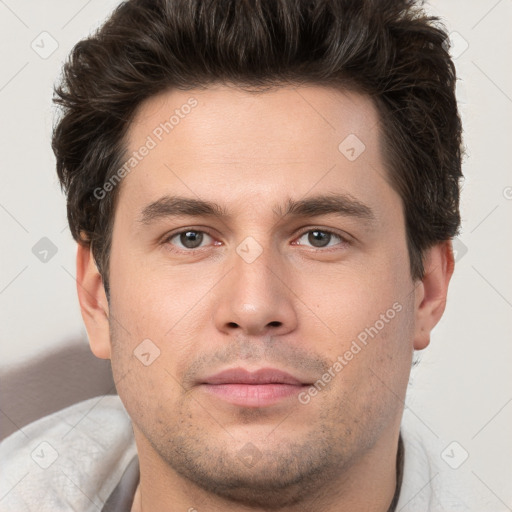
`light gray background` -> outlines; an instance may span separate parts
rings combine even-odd
[[[512,386],[511,382],[512,328],[512,176],[509,157],[512,131],[512,84],[510,51],[511,47],[512,0],[435,0],[428,9],[443,18],[452,35],[454,55],[459,77],[458,97],[465,130],[466,159],[462,201],[463,232],[455,244],[458,259],[449,294],[446,314],[434,332],[430,347],[421,354],[421,364],[413,370],[407,407],[456,458],[469,457],[457,471],[472,472],[475,486],[494,497],[497,511],[512,510],[511,480],[512,470]],[[118,1],[0,0],[0,35],[2,55],[0,74],[0,103],[2,111],[0,133],[2,186],[0,190],[1,261],[0,288],[0,370],[3,380],[0,419],[4,434],[24,425],[38,414],[49,412],[76,400],[113,391],[107,364],[88,356],[87,338],[78,307],[74,277],[75,246],[67,227],[64,196],[60,192],[50,145],[53,110],[51,103],[52,89],[66,55],[78,40],[99,26]],[[34,254],[32,248],[45,236],[56,246],[56,255]],[[52,45],[59,45],[51,55]]]

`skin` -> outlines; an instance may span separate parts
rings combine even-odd
[[[203,90],[169,91],[142,103],[126,137],[129,152],[139,148],[154,129],[192,96],[198,103],[121,182],[115,215],[110,265],[110,304],[106,299],[102,281],[88,247],[79,246],[77,260],[78,295],[92,350],[99,358],[110,358],[119,394],[132,419],[141,468],[141,479],[133,510],[262,511],[387,511],[395,489],[395,467],[399,430],[413,352],[427,347],[431,331],[443,314],[448,286],[454,268],[450,241],[433,246],[425,255],[425,278],[414,282],[410,274],[402,202],[389,183],[382,152],[377,111],[369,97],[318,86],[284,87],[256,95],[225,84]],[[206,392],[198,381],[225,368],[242,367],[250,371],[269,366],[286,371],[305,383],[315,383],[360,334],[397,303],[401,310],[305,405],[294,395],[264,408],[236,406]],[[283,216],[276,213],[287,201],[334,193],[347,194],[372,210],[373,221],[351,215]],[[149,223],[140,222],[142,209],[166,194],[217,202],[230,214],[222,219],[200,215],[159,218]],[[366,148],[355,161],[349,161],[337,147],[350,134],[356,134]],[[145,338],[159,348],[159,356],[146,367],[133,353]],[[198,249],[188,249],[175,233],[193,229],[207,233]],[[236,250],[249,235],[263,252],[249,264]],[[319,229],[334,232],[326,246],[319,246],[311,232]],[[256,462],[249,468],[238,455],[249,449]]]

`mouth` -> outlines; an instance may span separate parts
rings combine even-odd
[[[200,383],[200,387],[207,393],[234,405],[245,407],[262,407],[269,406],[290,398],[297,397],[303,388],[310,385],[283,371],[272,368],[264,368],[251,372],[241,368],[232,368],[206,378]]]

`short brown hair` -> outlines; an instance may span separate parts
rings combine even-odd
[[[57,161],[57,173],[67,196],[68,219],[72,235],[80,243],[90,245],[108,294],[108,267],[113,223],[118,187],[100,200],[93,192],[105,184],[123,164],[126,132],[138,106],[147,98],[171,88],[184,90],[227,82],[256,91],[287,85],[315,84],[354,89],[370,96],[378,108],[390,183],[400,195],[403,203],[412,279],[421,279],[424,273],[423,256],[425,250],[456,235],[460,225],[459,202],[459,181],[461,177],[461,125],[455,97],[455,67],[448,54],[447,34],[436,18],[427,16],[414,0],[130,0],[120,4],[102,27],[93,35],[77,43],[64,66],[62,79],[55,89],[54,101],[61,106],[61,115],[54,129],[52,145]]]

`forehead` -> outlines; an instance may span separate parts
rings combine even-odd
[[[376,109],[370,98],[357,93],[319,86],[283,87],[257,94],[226,85],[217,85],[207,89],[170,90],[148,99],[139,106],[126,137],[127,148],[126,161],[132,161],[122,182],[120,197],[129,198],[128,204],[134,206],[156,200],[165,193],[193,197],[214,197],[247,206],[249,200],[261,205],[274,198],[272,206],[278,206],[278,195],[302,197],[315,188],[315,192],[334,190],[348,192],[354,196],[371,195],[373,188],[383,185],[385,174],[380,148],[379,119]]]
[[[378,122],[378,115],[373,103],[369,97],[358,93],[321,86],[282,87],[263,92],[249,92],[233,86],[216,85],[204,90],[195,89],[184,91],[175,89],[161,93],[148,99],[139,106],[128,131],[128,146],[135,149],[149,134],[158,143],[172,143],[167,136],[172,133],[177,144],[193,132],[194,138],[187,141],[191,145],[207,143],[209,153],[220,151],[224,154],[231,154],[230,147],[237,152],[243,143],[249,151],[252,141],[260,140],[273,149],[287,142],[314,142],[317,136],[324,138],[327,134],[338,137],[348,130],[367,140]],[[257,147],[252,146],[252,151],[247,153],[247,157],[261,156]],[[299,155],[306,153],[307,146],[295,148]],[[290,148],[283,146],[284,152]],[[233,147],[235,141],[240,144]]]

